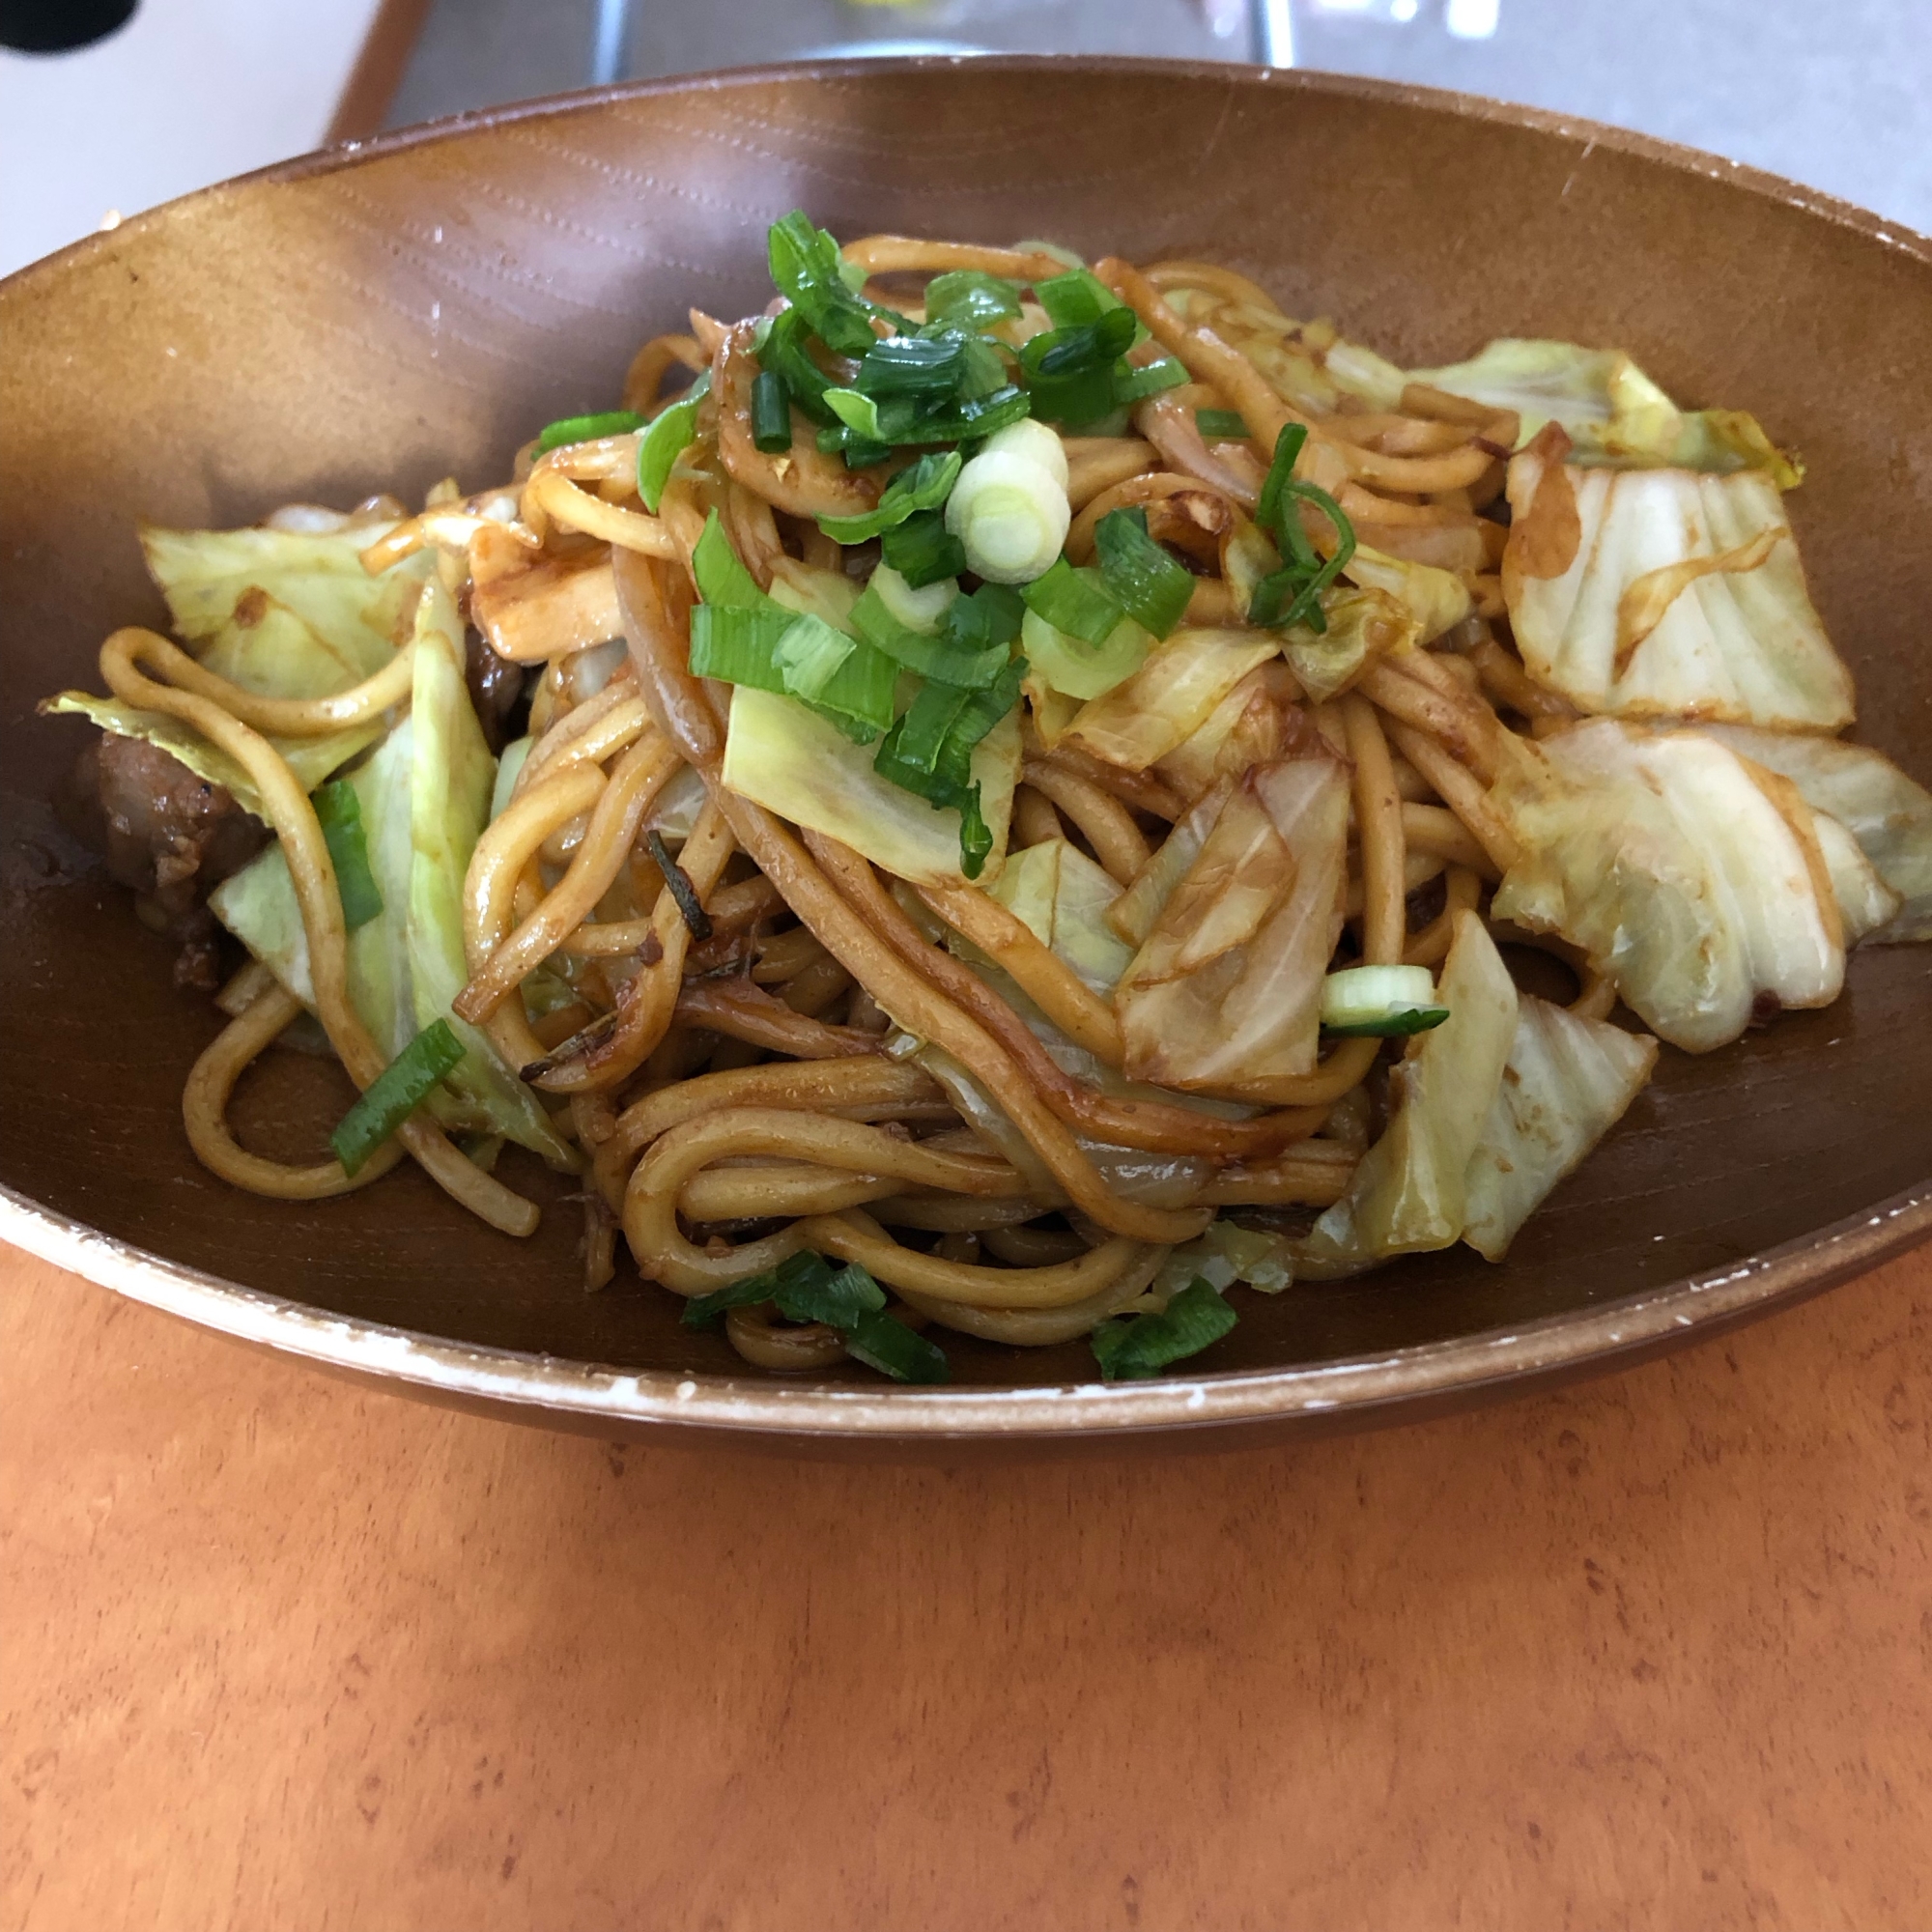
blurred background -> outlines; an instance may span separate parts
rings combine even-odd
[[[1920,128],[1920,104],[1932,90],[1932,11],[1923,0],[927,0],[918,5],[853,4],[853,0],[142,0],[121,26],[127,0],[0,0],[0,273],[114,220],[213,181],[339,139],[613,78],[656,76],[840,51],[964,50],[1104,53],[1255,62],[1408,80],[1486,94],[1642,129],[1786,175],[1932,231],[1932,149]],[[91,44],[54,52],[64,28]]]

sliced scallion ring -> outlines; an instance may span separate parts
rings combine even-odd
[[[1329,974],[1324,980],[1321,1014],[1321,1033],[1332,1037],[1410,1036],[1436,1027],[1449,1017],[1449,1009],[1438,1003],[1434,979],[1427,967],[1397,965],[1364,965]]]

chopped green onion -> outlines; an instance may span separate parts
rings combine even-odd
[[[1025,615],[1022,638],[1026,652],[1040,682],[1064,696],[1085,700],[1102,696],[1139,671],[1152,643],[1151,636],[1131,618],[1122,615],[1104,640],[1097,645],[1065,633],[1031,610]]]
[[[1435,1028],[1448,1017],[1448,1009],[1439,1004],[1434,979],[1427,967],[1384,964],[1348,968],[1325,976],[1321,1006],[1321,1031],[1329,1037],[1405,1037]]]
[[[1094,569],[1074,567],[1062,556],[1041,576],[1022,587],[1020,594],[1027,609],[1065,635],[1095,645],[1104,643],[1124,613]]]
[[[886,733],[875,755],[874,767],[880,776],[938,808],[959,810],[961,817],[961,870],[968,879],[978,878],[992,848],[992,837],[981,812],[981,796],[979,782],[962,776],[960,767],[943,753],[937,770],[927,770],[897,755],[903,719]]]
[[[833,381],[810,355],[806,341],[809,331],[803,313],[789,308],[774,318],[757,354],[762,367],[782,379],[792,402],[817,422],[830,424],[836,419],[824,401],[825,393],[834,385]]]
[[[1028,417],[1033,409],[1027,391],[1009,383],[983,396],[968,398],[922,418],[920,440],[950,441],[987,438]]]
[[[781,1314],[796,1321],[817,1321],[845,1333],[886,1307],[887,1295],[867,1270],[854,1263],[835,1272],[821,1261],[822,1280],[815,1273],[809,1281],[781,1286],[775,1298]]]
[[[788,391],[781,376],[770,369],[761,369],[753,381],[751,403],[752,429],[754,447],[762,453],[775,454],[790,450],[793,440]]]
[[[919,512],[883,535],[882,550],[884,562],[896,570],[910,587],[916,590],[956,576],[966,568],[965,551],[958,539],[947,530],[940,512]]]
[[[1115,509],[1101,519],[1094,532],[1102,582],[1116,603],[1157,639],[1165,639],[1179,624],[1194,592],[1194,577],[1149,535],[1145,508],[1137,506]]]
[[[1029,670],[1025,658],[1012,658],[989,686],[969,690],[964,703],[954,714],[948,739],[948,755],[964,759],[1018,703],[1022,684]]]
[[[1077,269],[1036,284],[1034,295],[1057,329],[1092,324],[1109,311],[1122,306],[1119,298],[1087,269]]]
[[[701,943],[712,936],[713,924],[692,881],[679,863],[671,857],[662,834],[653,827],[645,833],[647,847],[660,871],[692,938]]]
[[[944,1352],[885,1313],[887,1296],[867,1270],[854,1263],[837,1271],[817,1253],[802,1251],[776,1266],[687,1301],[681,1323],[690,1328],[707,1327],[731,1309],[770,1302],[790,1321],[823,1323],[841,1333],[853,1356],[900,1381],[938,1382],[948,1378]]]
[[[1114,404],[1114,364],[1134,342],[1138,322],[1132,310],[1122,306],[1105,312],[1093,322],[1059,328],[1030,339],[1020,351],[1021,369],[1036,416],[1072,424],[1090,423],[1107,414]]]
[[[874,586],[869,585],[853,609],[851,621],[863,639],[903,668],[944,684],[965,689],[982,688],[991,684],[1010,659],[1007,644],[976,650],[963,649],[945,635],[925,635],[909,628],[895,617]]]
[[[359,797],[349,781],[337,781],[321,786],[310,798],[334,869],[346,928],[352,932],[381,916],[384,902],[370,867]]]
[[[631,433],[643,426],[644,418],[631,411],[616,411],[576,416],[552,422],[539,435],[536,445],[538,454],[547,454],[556,448]]]
[[[965,337],[950,331],[931,338],[895,336],[876,340],[861,361],[855,386],[866,395],[875,397],[899,396],[950,399],[957,388],[965,367]]]
[[[910,428],[917,409],[903,402],[895,410],[889,398],[887,408],[893,421],[888,423],[878,399],[853,388],[828,387],[821,398],[848,433],[884,447],[893,446],[895,428]],[[820,441],[822,447],[826,438],[821,434]],[[842,444],[849,446],[849,435]]]
[[[1285,486],[1293,476],[1295,464],[1308,436],[1305,425],[1293,422],[1284,425],[1278,435],[1270,465],[1258,497],[1255,521],[1264,529],[1273,535],[1281,519],[1281,497]]]
[[[802,211],[792,211],[768,230],[768,262],[774,285],[805,317],[811,329],[834,351],[851,355],[863,355],[876,339],[870,321],[875,310],[849,287],[841,270],[843,266],[837,241],[828,233],[815,227]]]
[[[1113,384],[1113,401],[1118,406],[1131,406],[1169,389],[1185,384],[1192,379],[1184,366],[1176,356],[1161,355],[1143,364],[1121,363],[1116,366]]]
[[[980,271],[960,270],[939,274],[926,283],[924,303],[928,324],[936,323],[978,330],[1020,316],[1021,306],[1017,289],[1013,282]]]
[[[964,690],[934,681],[924,685],[897,723],[896,759],[923,773],[933,773],[947,749],[952,731],[971,694]]]
[[[899,668],[886,653],[863,643],[853,650],[811,702],[848,737],[861,744],[871,743],[893,724]]]
[[[963,460],[956,451],[926,454],[897,473],[887,486],[874,511],[851,517],[818,519],[821,531],[842,544],[859,544],[880,535],[920,512],[939,508],[950,495],[963,468]]]
[[[941,1349],[884,1311],[864,1315],[845,1335],[846,1350],[855,1357],[897,1381],[920,1384],[937,1384],[949,1380],[950,1370],[947,1356]]]
[[[859,647],[856,641],[814,614],[803,613],[795,617],[777,643],[773,655],[788,692],[809,701],[818,701],[836,673]]]
[[[705,601],[691,611],[689,668],[693,674],[782,694],[787,689],[775,653],[797,614],[768,603],[762,609]]]
[[[1226,1335],[1236,1325],[1237,1316],[1205,1279],[1198,1277],[1172,1298],[1164,1312],[1106,1321],[1093,1331],[1090,1344],[1107,1380],[1149,1378],[1174,1362],[1195,1354]]]
[[[738,1279],[717,1290],[690,1298],[682,1313],[681,1325],[694,1329],[712,1325],[722,1315],[733,1308],[776,1301],[780,1294],[809,1290],[813,1283],[831,1277],[832,1270],[820,1255],[803,1250],[772,1268]]]
[[[709,370],[700,374],[682,398],[664,409],[645,429],[639,442],[638,465],[639,492],[647,511],[656,515],[672,468],[678,456],[695,439],[698,406],[711,389]]]
[[[960,595],[955,578],[949,577],[916,590],[891,564],[882,560],[872,573],[868,585],[898,624],[921,634],[935,635],[951,605]]]
[[[982,402],[1009,385],[1007,360],[998,348],[980,336],[962,337],[962,365],[956,392],[962,402]]]
[[[738,556],[714,509],[707,518],[706,525],[694,550],[693,566],[699,593],[705,605],[755,610],[775,608]]]
[[[1209,440],[1243,440],[1249,437],[1244,417],[1237,412],[1221,410],[1200,409],[1195,412],[1197,428],[1202,438]]]
[[[417,1034],[363,1093],[333,1132],[329,1142],[346,1175],[355,1175],[377,1150],[389,1139],[444,1076],[454,1069],[464,1058],[466,1049],[445,1019],[439,1018]]]
[[[969,596],[961,596],[951,605],[941,622],[941,636],[957,649],[969,651],[1009,647],[1019,637],[1026,610],[1020,593],[1005,584],[986,583]]]
[[[992,582],[1022,583],[1039,577],[1059,556],[1070,524],[1070,506],[1064,479],[1028,449],[1003,446],[999,437],[966,464],[945,510],[947,526],[963,543],[968,568]],[[1029,426],[1049,439],[1053,434],[1039,425]],[[1017,437],[1019,424],[1007,433]]]
[[[1320,634],[1326,626],[1320,597],[1355,554],[1356,540],[1351,523],[1328,492],[1293,476],[1293,466],[1306,439],[1306,427],[1292,422],[1281,429],[1269,469],[1257,503],[1256,523],[1275,537],[1286,559],[1282,568],[1259,580],[1249,598],[1248,622],[1261,628],[1277,628],[1301,622]],[[1323,562],[1302,527],[1296,504],[1311,502],[1328,521],[1336,535],[1336,551]]]

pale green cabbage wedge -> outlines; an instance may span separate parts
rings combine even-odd
[[[1187,869],[1171,888],[1116,992],[1129,1078],[1264,1102],[1316,1065],[1321,983],[1340,930],[1339,888],[1346,853],[1349,794],[1348,767],[1329,754],[1321,753],[1252,768],[1229,793]]]
[[[1513,739],[1492,797],[1520,847],[1494,898],[1493,915],[1569,939],[1616,982],[1624,1000],[1659,1036],[1689,1051],[1708,1051],[1736,1037],[1768,1008],[1827,1006],[1843,985],[1844,954],[1838,921],[1821,906],[1804,827],[1794,827],[1741,758],[1712,737],[1692,730],[1655,734],[1602,719],[1536,744]]]
[[[1612,470],[1565,468],[1581,537],[1559,575],[1534,578],[1518,566],[1519,544],[1545,477],[1546,452],[1531,450],[1512,459],[1509,498],[1519,522],[1503,562],[1503,585],[1517,646],[1531,677],[1587,713],[1749,724],[1783,729],[1836,730],[1853,719],[1853,685],[1813,607],[1778,489],[1761,470],[1717,476],[1677,469]]]
[[[1660,1050],[1656,1039],[1578,1015],[1533,996],[1520,996],[1515,1033],[1497,1090],[1466,1171],[1463,1239],[1491,1261],[1500,1261],[1518,1231],[1557,1183],[1577,1167],[1623,1114],[1650,1078]]]
[[[1501,1082],[1518,1025],[1519,996],[1507,969],[1479,916],[1462,913],[1437,987],[1450,1017],[1433,1030],[1415,1036],[1392,1077],[1393,1113],[1387,1129],[1364,1155],[1344,1197],[1324,1211],[1295,1254],[1296,1272],[1317,1279],[1353,1272],[1393,1255],[1445,1248],[1461,1237],[1468,1217],[1467,1174]]]
[[[838,839],[897,877],[929,884],[961,884],[959,811],[936,807],[876,773],[873,747],[857,745],[831,723],[792,697],[734,685],[722,779],[724,786],[797,824]],[[970,771],[980,786],[980,810],[994,843],[977,884],[988,885],[1005,860],[1013,791],[1019,777],[1021,739],[1016,713],[998,724],[974,749]]]
[[[1460,364],[1409,371],[1410,381],[1519,414],[1519,449],[1528,443],[1550,421],[1559,423],[1571,439],[1576,463],[1636,466],[1655,464],[1723,473],[1743,469],[1763,469],[1783,488],[1797,487],[1803,470],[1788,455],[1776,448],[1749,414],[1727,411],[1685,412],[1626,355],[1554,340],[1503,338],[1492,342],[1475,357]]]
[[[1708,734],[1794,782],[1815,812],[1828,814],[1850,832],[1881,879],[1901,903],[1869,936],[1879,943],[1932,939],[1932,794],[1873,749],[1824,737],[1714,725]]]
[[[445,1126],[510,1137],[566,1172],[578,1168],[578,1156],[552,1127],[539,1101],[498,1056],[485,1035],[450,1014],[449,1004],[468,977],[463,942],[462,890],[465,871],[489,808],[496,768],[471,709],[463,676],[461,620],[447,593],[433,580],[418,590],[413,688],[410,714],[346,780],[357,795],[371,869],[384,902],[384,913],[349,935],[351,996],[365,1025],[390,1057],[435,1018],[446,1018],[466,1044],[466,1056],[432,1096],[431,1109]],[[285,859],[276,844],[216,890],[209,901],[216,917],[305,1004],[314,1006],[306,941]]]
[[[1107,923],[1107,915],[1121,895],[1121,889],[1103,868],[1065,838],[1050,838],[1014,853],[987,891],[1074,971],[1094,992],[1110,993],[1135,952]]]

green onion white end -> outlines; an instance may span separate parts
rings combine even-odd
[[[915,590],[899,571],[883,562],[875,568],[869,585],[892,617],[907,629],[923,636],[935,635],[949,608],[959,594],[957,580],[948,577]]]
[[[1329,974],[1324,980],[1321,1014],[1321,1032],[1331,1037],[1401,1037],[1430,1030],[1449,1018],[1449,1009],[1438,1003],[1434,979],[1427,967],[1397,965],[1364,965]]]
[[[989,582],[1025,584],[1043,574],[1059,558],[1071,520],[1065,457],[1057,435],[1028,421],[990,438],[988,446],[965,465],[946,505],[946,526],[963,545],[969,568]],[[1023,430],[1037,431],[1052,448],[1050,456],[1040,440],[1001,447],[1002,441]]]

